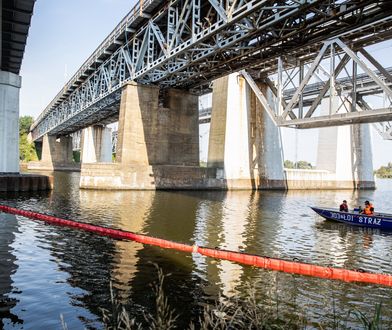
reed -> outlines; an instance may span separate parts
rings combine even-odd
[[[189,330],[230,329],[268,330],[291,329],[352,329],[348,324],[352,315],[362,325],[354,328],[360,329],[375,330],[382,329],[382,303],[376,305],[374,313],[371,317],[357,310],[350,310],[344,318],[339,317],[333,307],[333,324],[312,323],[303,310],[296,314],[292,313],[285,313],[279,309],[279,302],[260,298],[257,293],[258,282],[246,285],[245,294],[228,297],[220,296],[212,303],[203,304],[199,318],[191,322],[188,327]],[[165,278],[171,274],[163,274],[162,270],[156,265],[158,279],[152,286],[155,298],[154,312],[143,311],[143,321],[139,322],[132,318],[124,306],[117,299],[111,283],[110,282],[111,309],[101,308],[103,327],[108,330],[136,330],[143,329],[156,330],[160,329],[170,330],[179,328],[177,322],[180,317],[170,305],[163,289]],[[68,328],[61,314],[61,321],[63,330]]]

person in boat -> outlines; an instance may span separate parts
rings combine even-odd
[[[339,209],[340,209],[341,212],[348,212],[348,205],[346,200],[343,200],[342,204],[341,204]]]
[[[365,207],[362,212],[362,214],[371,215],[375,214],[374,213],[374,208],[373,204],[368,201],[365,201]]]

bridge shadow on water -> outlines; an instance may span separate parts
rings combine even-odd
[[[320,280],[267,271],[198,255],[191,255],[132,242],[116,240],[66,228],[15,218],[5,222],[13,228],[0,227],[4,238],[0,252],[9,256],[1,259],[7,271],[1,283],[2,297],[13,298],[4,315],[15,322],[23,320],[31,325],[39,321],[42,325],[52,328],[59,324],[59,314],[63,314],[69,328],[100,328],[101,308],[110,309],[110,281],[118,299],[129,310],[131,316],[142,322],[144,311],[154,312],[155,298],[151,285],[157,280],[156,263],[168,276],[164,282],[164,290],[170,304],[180,316],[178,326],[184,328],[201,315],[203,305],[212,301],[220,295],[227,298],[243,295],[248,283],[258,283],[258,297],[273,305],[278,302],[287,314],[292,315],[305,310],[314,322],[333,319],[333,307],[345,312],[354,307],[364,312],[375,302],[384,301],[386,308],[392,307],[388,301],[390,289],[373,286]],[[373,192],[355,191],[106,191],[78,190],[78,173],[55,173],[55,189],[52,193],[4,196],[4,203],[14,206],[88,223],[131,231],[173,241],[244,252],[267,256],[370,271],[392,273],[389,254],[391,234],[326,222],[316,215],[308,206],[312,205],[329,206],[336,205],[346,198],[350,205],[356,205],[364,198],[374,200],[377,206],[385,195],[382,190]],[[29,262],[29,258],[34,261],[36,279],[27,276],[29,283],[19,275]],[[13,250],[14,235],[18,235],[18,251]],[[392,315],[386,310],[387,324],[392,324]],[[43,299],[46,303],[46,312],[40,310]]]

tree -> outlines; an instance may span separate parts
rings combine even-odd
[[[312,169],[312,167],[311,163],[302,160],[297,162],[295,168],[302,169]]]
[[[389,162],[387,166],[381,166],[378,170],[374,171],[374,173],[377,177],[382,178],[392,178],[392,162]]]
[[[34,121],[33,117],[29,116],[23,116],[19,118],[19,134],[20,136],[24,134],[27,135],[29,134],[30,128]]]
[[[30,128],[34,120],[33,117],[29,116],[23,116],[19,118],[19,142],[20,160],[24,162],[35,161],[33,160],[38,160],[34,144],[29,142],[27,136],[29,133]]]
[[[293,169],[294,167],[294,163],[290,160],[285,160],[284,163],[284,168]]]
[[[293,169],[312,169],[313,167],[310,162],[305,161],[301,161],[295,162],[295,163],[290,160],[285,160],[284,163],[284,168]]]

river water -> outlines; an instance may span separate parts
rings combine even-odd
[[[355,328],[360,326],[355,315],[361,312],[372,318],[377,303],[382,303],[381,311],[384,328],[392,328],[392,288],[375,285],[338,282],[274,272],[205,257],[96,236],[92,234],[33,221],[17,216],[0,214],[0,329],[59,329],[63,318],[69,329],[102,328],[102,316],[100,308],[110,308],[110,282],[118,300],[127,307],[131,316],[139,319],[144,312],[153,310],[154,296],[151,285],[157,278],[156,263],[166,275],[164,289],[170,305],[179,316],[179,327],[184,328],[199,316],[203,304],[211,302],[219,296],[223,299],[241,295],[250,283],[256,283],[258,298],[271,305],[276,313],[282,317],[301,315],[307,318],[309,329],[321,325],[327,328],[339,322]],[[182,192],[126,191],[119,192],[78,190],[78,173],[55,173],[55,191],[48,193],[0,194],[1,203],[21,208],[94,224],[127,230],[175,241],[251,253],[273,257],[298,260],[322,265],[392,274],[392,233],[324,221],[310,209],[309,205],[334,206],[346,198],[350,206],[361,205],[365,199],[372,200],[378,210],[392,213],[392,181],[378,179],[376,191],[323,191],[255,192],[246,191],[226,192]]]

